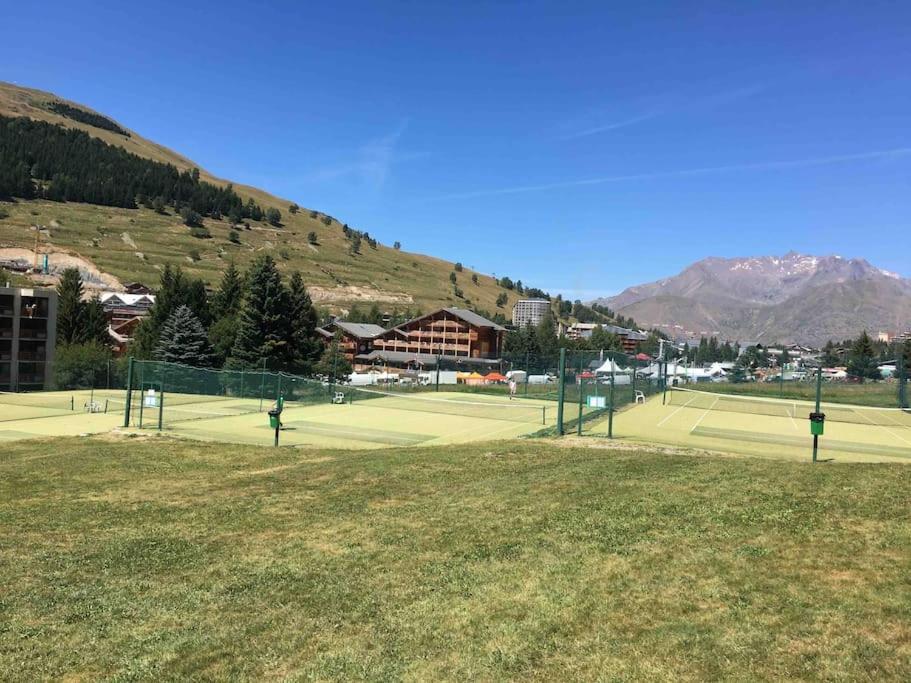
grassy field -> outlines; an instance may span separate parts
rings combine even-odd
[[[829,402],[893,408],[898,407],[898,384],[894,381],[880,381],[861,384],[852,384],[841,382],[824,382],[822,389],[823,401]],[[816,383],[808,382],[785,382],[782,386],[775,382],[762,382],[730,383],[724,382],[690,385],[686,388],[696,389],[711,392],[793,399],[815,401]]]
[[[902,466],[804,465],[782,462],[559,447],[551,442],[513,442],[442,449],[393,449],[369,452],[281,451],[158,440],[73,439],[7,444],[0,456],[0,680],[30,680],[42,678],[148,680],[287,678],[298,680],[758,679],[907,680],[911,674],[911,529],[907,502],[911,469]]]

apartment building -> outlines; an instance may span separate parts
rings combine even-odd
[[[55,350],[57,307],[57,293],[51,289],[27,289],[0,287],[0,391],[38,391],[52,388],[52,367]]]

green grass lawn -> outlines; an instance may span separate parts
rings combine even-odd
[[[911,468],[901,466],[819,465],[557,446],[548,441],[360,452],[274,450],[151,439],[118,441],[100,437],[5,444],[0,460],[0,680],[31,680],[47,678],[135,680],[286,678],[297,680],[757,679],[786,678],[842,680],[911,678],[911,533],[908,502]]]

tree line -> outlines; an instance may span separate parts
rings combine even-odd
[[[271,256],[263,253],[242,274],[233,263],[228,266],[217,289],[210,296],[201,280],[187,277],[179,267],[165,266],[161,274],[155,302],[136,330],[130,354],[139,359],[159,360],[200,367],[285,371],[297,375],[318,374],[327,367],[339,369],[338,360],[329,358],[332,345],[326,348],[317,332],[318,314],[300,274],[296,272],[284,279]],[[76,386],[74,377],[85,377],[110,359],[109,338],[103,308],[97,298],[84,303],[78,269],[66,270],[58,286],[59,303],[58,312],[58,384]]]
[[[265,211],[250,198],[245,203],[230,184],[222,187],[200,180],[199,170],[180,171],[173,165],[149,160],[93,137],[83,131],[21,117],[13,118],[0,116],[0,199],[40,199],[81,202],[132,209],[141,203],[162,212],[169,205],[177,213],[190,212],[215,218],[226,216],[238,223],[246,219],[261,221],[266,216],[273,223],[280,223],[280,212],[272,207]]]

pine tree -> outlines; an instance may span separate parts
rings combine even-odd
[[[234,367],[258,367],[264,360],[267,368],[282,369],[288,357],[289,321],[289,297],[273,259],[267,254],[263,254],[254,261],[247,276],[243,307],[240,311],[236,340],[228,363]]]
[[[865,330],[852,346],[847,369],[848,375],[857,378],[862,382],[867,379],[881,379],[882,375],[877,365],[875,357],[875,353],[872,342]]]
[[[108,321],[102,303],[97,295],[88,302],[84,304],[83,311],[83,331],[81,339],[81,343],[95,343],[106,347],[110,342],[110,336],[108,332]]]
[[[316,331],[318,320],[317,313],[301,276],[299,272],[294,272],[289,280],[290,324],[289,355],[290,367],[292,371],[301,374],[309,374],[313,363],[320,357],[321,343],[317,338]]]
[[[243,291],[243,278],[233,261],[231,261],[224,273],[218,289],[211,299],[211,313],[216,320],[229,315],[236,315],[240,310]]]
[[[56,289],[58,296],[57,327],[57,344],[64,345],[82,342],[84,321],[83,286],[78,268],[65,268]]]
[[[206,332],[201,323],[188,306],[180,305],[165,322],[161,329],[160,341],[155,350],[154,357],[158,360],[200,367],[209,367],[212,363],[212,354]]]
[[[347,378],[350,374],[352,370],[351,366],[345,355],[339,349],[339,340],[337,334],[334,340],[326,346],[319,359],[313,367],[313,373],[325,377],[330,381],[336,382]]]

